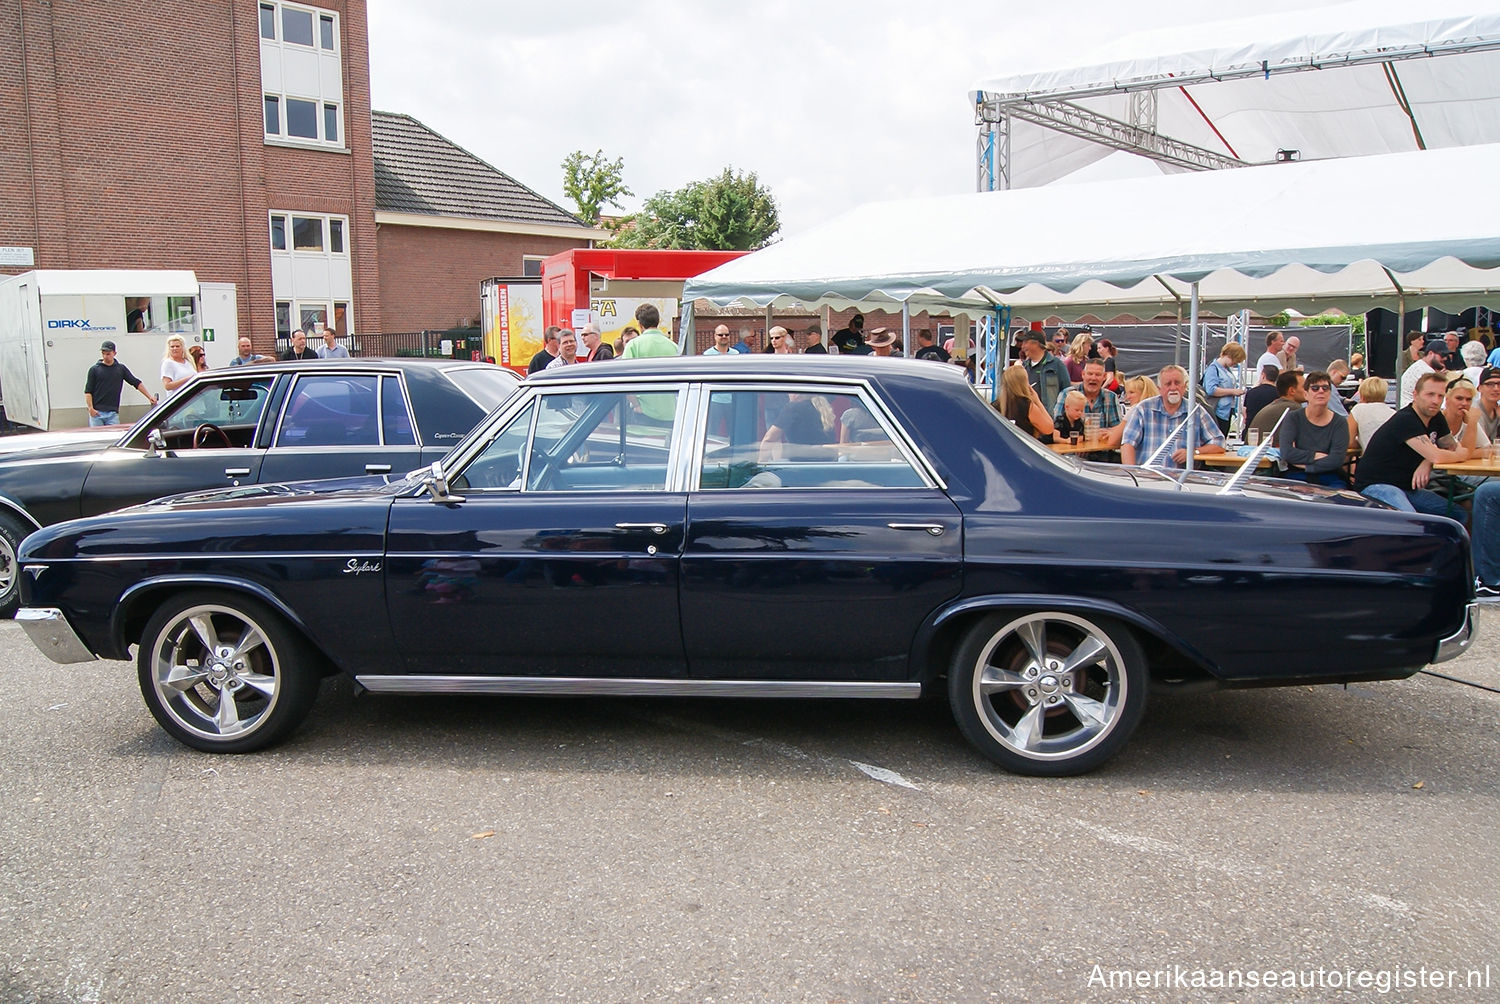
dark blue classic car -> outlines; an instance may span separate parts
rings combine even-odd
[[[959,728],[983,754],[1013,771],[1055,775],[1084,772],[1117,753],[1143,715],[1149,686],[1264,686],[1403,678],[1466,647],[1475,623],[1467,536],[1455,521],[1392,511],[1355,495],[1254,479],[1221,495],[1229,479],[1063,460],[1014,431],[947,366],[886,358],[769,358],[620,361],[576,366],[537,375],[432,469],[391,484],[254,487],[198,493],[38,531],[22,547],[22,622],[37,645],[57,661],[126,657],[136,644],[140,687],[150,711],[170,734],[199,750],[252,751],[284,737],[307,713],[322,674],[344,671],[370,692],[398,693],[688,695],[755,697],[909,698],[945,685]]]
[[[17,545],[31,530],[68,519],[97,514],[167,495],[211,487],[408,471],[440,457],[516,387],[518,378],[497,366],[454,360],[343,360],[272,363],[210,371],[198,375],[124,433],[93,430],[9,437],[0,448],[0,615],[9,615],[19,601],[14,559]]]

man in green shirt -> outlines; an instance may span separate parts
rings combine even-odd
[[[622,358],[629,359],[651,357],[675,356],[680,354],[678,347],[671,337],[659,329],[660,317],[658,308],[648,302],[638,305],[634,315],[643,332],[625,347]]]

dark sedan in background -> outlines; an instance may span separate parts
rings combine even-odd
[[[491,365],[460,360],[350,360],[272,363],[215,370],[199,374],[124,433],[93,430],[8,437],[0,454],[0,615],[9,615],[19,601],[14,561],[17,544],[34,529],[64,520],[102,513],[163,496],[204,488],[365,474],[404,474],[443,455],[519,384],[514,373]]]
[[[1037,446],[976,397],[955,369],[925,362],[840,356],[618,361],[537,374],[429,472],[389,485],[248,487],[189,495],[35,532],[21,549],[22,625],[56,662],[136,656],[144,702],[168,733],[198,749],[240,753],[282,739],[309,711],[321,674],[342,670],[372,692],[906,698],[943,686],[962,732],[986,756],[1016,772],[1062,775],[1088,770],[1118,752],[1143,714],[1149,686],[1266,686],[1401,678],[1462,651],[1474,630],[1473,580],[1464,528],[1447,519],[1397,512],[1353,494],[1300,485],[1075,462]]]

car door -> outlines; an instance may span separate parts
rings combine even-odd
[[[668,490],[679,449],[679,391],[649,388],[549,389],[518,400],[450,471],[452,494],[462,500],[438,501],[428,495],[397,500],[391,511],[385,567],[389,619],[411,672],[492,675],[615,677],[685,675],[678,619],[678,568],[686,511],[685,494]]]
[[[327,372],[320,371],[296,373],[260,472],[260,481],[268,483],[368,475],[401,475],[421,465],[421,452],[417,444],[406,393],[398,374],[363,372]]]
[[[127,441],[102,453],[83,481],[80,497],[81,514],[86,517],[176,493],[254,483],[259,475],[265,451],[259,439],[277,376],[271,372],[200,380],[176,395],[162,412],[137,428]],[[154,449],[147,438],[153,431],[161,434],[164,449]]]
[[[710,387],[703,400],[703,435],[696,460],[682,567],[682,610],[684,643],[692,677],[898,681],[908,678],[912,639],[931,612],[960,592],[963,526],[960,513],[872,397],[859,389],[805,385],[761,388]]]

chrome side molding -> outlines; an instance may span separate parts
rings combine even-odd
[[[922,687],[918,682],[887,682],[771,680],[701,680],[658,678],[623,678],[437,675],[412,674],[408,675],[365,675],[354,678],[361,686],[373,693],[439,694],[647,696],[782,698],[884,698],[917,699]]]

